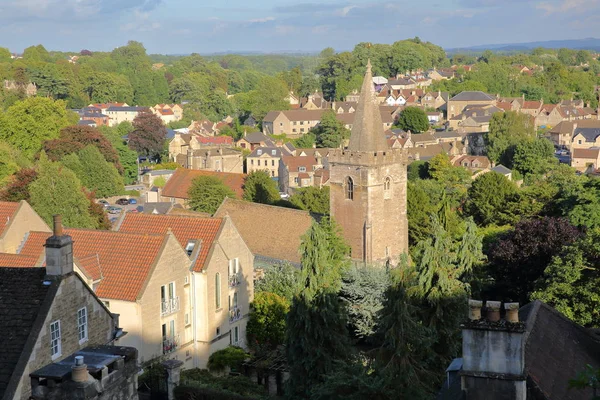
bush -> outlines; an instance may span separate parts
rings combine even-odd
[[[243,361],[249,356],[241,347],[229,346],[210,355],[207,366],[211,372],[219,372],[223,371],[228,367],[233,370],[239,370]]]
[[[124,193],[124,195],[129,195],[131,197],[140,197],[141,195],[139,191],[137,190],[126,190]]]
[[[192,400],[198,400],[202,399],[211,400],[254,400],[267,399],[268,395],[265,389],[244,376],[233,376],[219,377],[213,376],[208,370],[194,369],[183,371],[181,375],[181,385],[175,389],[175,396],[177,399]]]

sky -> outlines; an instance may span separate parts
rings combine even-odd
[[[75,51],[83,50],[108,51],[133,39],[142,42],[149,53],[176,54],[227,52],[278,52],[285,51],[316,52],[331,46],[339,51],[352,49],[358,42],[388,43],[416,36],[447,48],[485,44],[514,43],[559,39],[576,39],[600,36],[600,0],[408,0],[385,1],[291,0],[0,0],[0,46],[18,52],[31,45],[43,44],[48,50]]]

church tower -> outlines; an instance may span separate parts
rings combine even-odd
[[[401,254],[408,251],[408,224],[406,211],[407,197],[407,158],[404,150],[389,148],[384,132],[381,116],[372,81],[371,65],[369,60],[363,83],[347,150],[339,149],[330,154],[330,211],[333,218],[341,227],[346,240],[351,247],[352,259],[370,264],[383,264],[389,261],[393,266]]]

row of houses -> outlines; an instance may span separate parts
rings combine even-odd
[[[123,122],[132,122],[138,116],[140,112],[149,111],[159,117],[165,125],[183,119],[183,109],[181,105],[175,104],[158,104],[152,107],[148,107],[130,106],[125,103],[96,103],[75,111],[79,114],[80,120],[78,124],[92,126],[115,126]]]

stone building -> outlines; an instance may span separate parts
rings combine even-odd
[[[18,202],[0,202],[0,222],[2,220],[3,228],[0,234],[0,253],[16,253],[24,238],[27,233],[32,230],[51,232],[50,228],[25,200]]]
[[[175,157],[175,162],[188,169],[199,170],[205,170],[218,172],[239,173],[243,173],[243,156],[241,151],[236,149],[225,147],[220,147],[216,148],[204,148],[196,150],[188,149],[186,154],[180,154]]]
[[[408,224],[406,211],[407,191],[407,157],[403,149],[390,149],[385,136],[372,82],[371,65],[369,61],[364,80],[348,147],[345,151],[337,149],[329,155],[330,173],[330,201],[331,215],[340,225],[347,242],[351,245],[352,259],[366,263],[396,263],[400,255],[408,250]]]
[[[33,264],[19,268],[0,267],[0,388],[0,399],[30,399],[31,389],[29,374],[53,362],[62,360],[74,352],[88,346],[112,344],[123,333],[118,327],[118,318],[112,314],[73,269],[73,241],[70,236],[64,233],[60,222],[60,218],[56,218],[52,237],[47,234],[39,246],[45,243],[46,268],[35,268]]]

